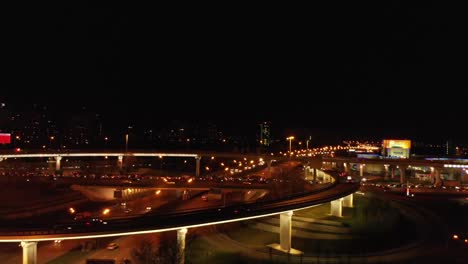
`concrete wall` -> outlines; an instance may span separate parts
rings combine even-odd
[[[71,189],[80,192],[90,200],[93,201],[108,201],[115,200],[114,195],[114,191],[117,189],[114,187],[107,187],[89,186],[73,185],[72,184]]]

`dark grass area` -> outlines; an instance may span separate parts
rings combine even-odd
[[[340,218],[328,215],[330,209],[330,205],[326,204],[306,210],[298,211],[296,215],[340,222],[351,229],[354,239],[332,240],[318,240],[293,237],[292,242],[293,247],[309,254],[364,254],[403,246],[410,243],[418,238],[414,223],[411,222],[399,213],[397,209],[391,207],[389,203],[381,200],[355,196],[355,208],[345,208],[343,213],[344,217]],[[231,238],[244,244],[248,245],[261,247],[279,241],[279,234],[259,230],[250,228],[244,223],[239,223],[236,229],[233,225],[221,227],[221,230],[225,232]]]

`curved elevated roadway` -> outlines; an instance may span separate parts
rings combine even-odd
[[[264,217],[307,208],[342,198],[355,192],[359,188],[359,184],[344,183],[336,183],[326,188],[312,193],[290,197],[280,200],[259,202],[251,204],[233,206],[218,208],[201,209],[186,211],[181,211],[164,214],[149,214],[142,216],[117,219],[109,219],[106,225],[90,226],[89,227],[70,224],[42,227],[31,225],[29,226],[4,229],[0,231],[0,242],[7,242],[44,241],[55,240],[95,238],[160,232],[202,226],[232,222]]]

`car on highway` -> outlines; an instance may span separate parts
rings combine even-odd
[[[379,188],[383,190],[385,192],[392,190],[391,189],[389,186],[381,185]]]
[[[236,206],[232,208],[232,212],[235,214],[238,214],[247,213],[251,211],[251,208],[247,206],[243,205],[241,206]]]
[[[113,242],[114,243],[109,243],[106,248],[106,249],[110,250],[114,250],[118,248],[119,246],[118,244]]]
[[[221,200],[222,198],[222,194],[210,193],[208,193],[203,195],[202,194],[201,199],[204,201],[217,200]]]

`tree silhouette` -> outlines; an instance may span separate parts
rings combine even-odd
[[[132,254],[133,258],[137,264],[172,264],[177,262],[178,255],[177,242],[173,232],[164,232],[160,234],[159,244],[154,243],[148,240],[143,240],[137,247],[132,250]],[[191,245],[195,239],[195,235],[189,232],[186,236],[185,249],[185,254],[186,258],[185,263],[190,264],[189,258]]]

